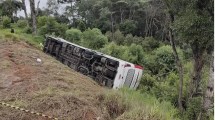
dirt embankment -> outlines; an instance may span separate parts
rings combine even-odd
[[[104,89],[91,79],[76,72],[67,67],[56,60],[37,49],[23,42],[2,41],[0,44],[0,102],[2,101],[14,105],[30,110],[40,112],[44,114],[66,120],[99,120],[110,119],[105,108],[100,105],[97,95],[104,91]],[[3,120],[45,120],[46,118],[38,116],[2,106],[0,104],[0,119]],[[38,63],[37,58],[41,59],[43,61]]]

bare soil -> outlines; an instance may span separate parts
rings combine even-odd
[[[1,41],[0,44],[0,102],[4,102],[30,110],[40,112],[44,114],[66,120],[105,120],[110,118],[106,109],[99,103],[98,96],[104,92],[104,88],[103,88],[90,78],[79,73],[73,70],[59,62],[52,57],[33,47],[23,42],[5,41]],[[27,113],[0,105],[0,120],[46,120],[47,118],[42,117]],[[37,62],[37,58],[41,59],[43,62]]]

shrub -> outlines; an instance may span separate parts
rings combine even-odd
[[[125,20],[125,22],[121,23],[120,26],[120,31],[124,32],[123,33],[123,34],[134,33],[137,28],[136,23],[135,21],[131,20]]]
[[[140,45],[132,44],[131,44],[128,49],[128,50],[124,52],[123,56],[123,60],[124,59],[130,62],[137,64],[142,64],[143,63],[142,60],[144,55],[142,47]]]
[[[119,46],[115,44],[117,43],[112,42],[108,44],[104,46],[105,47],[101,49],[101,52],[105,53],[114,57],[116,57],[122,59],[123,59],[123,56],[124,52],[128,50],[128,47],[126,46]]]
[[[65,37],[66,30],[68,29],[67,25],[65,24],[61,24],[57,22],[55,18],[48,16],[40,16],[42,17],[38,17],[38,24],[37,24],[39,29],[39,33],[40,35],[51,34],[55,34],[56,36]]]
[[[138,64],[142,64],[143,61],[142,60],[144,55],[142,47],[139,45],[133,44],[129,46],[125,46],[121,45],[120,46],[113,42],[109,43],[111,44],[108,44],[103,48],[100,50],[103,52],[114,57],[116,57],[130,62]]]
[[[71,41],[72,42],[77,43],[81,40],[82,36],[82,32],[78,29],[70,28],[72,29],[70,29],[66,31],[66,35],[65,35],[67,40]]]
[[[144,49],[145,50],[147,51],[151,51],[159,47],[160,45],[159,41],[158,41],[152,37],[145,37],[143,41],[141,43]]]
[[[108,39],[109,42],[113,41],[112,40],[112,32],[111,31],[107,31],[105,34],[105,35]]]
[[[37,22],[38,20],[37,24],[38,28],[42,28],[41,27],[46,25],[47,23],[52,24],[56,24],[57,23],[55,19],[55,18],[48,16],[40,16],[42,17],[38,17]]]
[[[77,28],[83,32],[85,29],[86,31],[86,26],[84,22],[85,21],[80,20],[79,22],[78,20],[78,24]]]
[[[104,47],[104,45],[108,43],[108,41],[107,37],[103,35],[99,29],[95,28],[91,29],[87,29],[87,30],[83,32],[83,35],[82,44],[87,47],[94,49],[99,49],[103,47]]]
[[[184,117],[186,117],[183,119],[188,120],[197,120],[198,118],[198,116],[201,110],[202,98],[200,97],[195,97],[193,98],[192,98],[189,100],[187,109],[186,113]]]
[[[120,30],[119,30],[115,31],[115,33],[113,35],[114,37],[112,41],[117,42],[115,43],[119,45],[120,43],[122,45],[124,42],[125,38],[123,34],[122,34]]]
[[[27,22],[29,21],[23,20],[18,20],[17,25],[17,26],[21,28],[25,28],[28,24]]]
[[[61,24],[57,23],[56,26],[53,27],[56,29],[53,30],[56,35],[61,37],[65,37],[66,31],[68,28],[69,27],[65,24]]]
[[[164,45],[166,46],[162,46],[158,48],[154,51],[155,55],[156,65],[158,70],[164,73],[176,70],[176,66],[175,59],[173,53],[172,47],[168,45]],[[183,52],[179,49],[177,49],[178,54],[181,60],[183,60]]]
[[[56,22],[51,21],[49,22],[48,22],[43,26],[40,28],[39,29],[39,33],[40,35],[53,34],[57,36],[64,37],[67,29],[67,25],[63,24],[60,24]]]
[[[11,20],[9,17],[5,16],[4,16],[2,21],[3,27],[4,28],[10,28]]]
[[[32,29],[28,26],[26,26],[23,30],[24,33],[31,34],[32,33]]]
[[[127,34],[125,38],[124,44],[127,45],[131,45],[133,42],[133,35],[131,34]]]

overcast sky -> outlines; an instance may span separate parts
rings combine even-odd
[[[46,7],[47,5],[46,4],[47,0],[40,0],[39,9],[40,7],[41,9]],[[30,7],[29,0],[25,0],[26,7],[28,15],[29,13],[30,15]],[[18,12],[18,16],[24,16],[24,11],[23,10]],[[37,8],[37,3],[39,0],[35,0],[35,4]]]
[[[66,6],[71,5],[67,3],[63,3],[65,4],[59,4],[58,14],[59,13],[60,14],[64,12]],[[47,8],[47,0],[40,0],[39,8],[42,9]],[[30,14],[30,5],[29,0],[25,0],[26,7],[28,15]],[[21,16],[25,17],[24,12],[22,9],[20,12],[19,10],[17,15],[19,16],[17,17]],[[37,8],[37,4],[39,0],[35,0],[35,8]],[[56,1],[58,0],[54,0]]]

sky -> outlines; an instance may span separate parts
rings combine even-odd
[[[47,5],[46,6],[47,0],[40,0],[39,8],[41,8],[41,9],[46,7]],[[25,0],[26,7],[28,15],[29,13],[30,15],[30,7],[29,0]],[[18,16],[23,16],[24,18],[24,11],[23,10],[18,12]],[[35,4],[37,8],[37,4],[39,0],[35,0]]]

